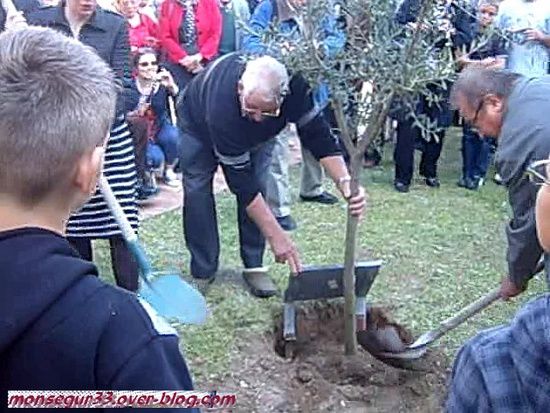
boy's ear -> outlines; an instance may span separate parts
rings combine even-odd
[[[102,171],[105,149],[101,146],[95,148],[90,152],[88,152],[81,157],[77,165],[73,183],[83,195],[89,197],[95,193],[98,179]]]

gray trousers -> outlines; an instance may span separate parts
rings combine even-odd
[[[291,198],[289,176],[289,141],[290,135],[288,129],[284,129],[275,139],[270,168],[270,172],[267,177],[266,188],[266,200],[273,213],[277,217],[282,217],[290,215]],[[324,171],[320,164],[315,158],[310,151],[302,147],[302,161],[300,195],[306,197],[312,197],[320,195],[324,191],[322,184],[324,177]]]

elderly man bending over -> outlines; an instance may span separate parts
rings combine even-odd
[[[240,251],[245,269],[243,275],[253,294],[259,297],[268,297],[276,294],[276,288],[262,264],[266,238],[278,263],[289,263],[292,274],[301,272],[301,262],[296,248],[289,236],[280,227],[265,201],[263,195],[266,178],[269,169],[273,139],[288,123],[296,123],[302,144],[314,154],[334,181],[344,198],[348,200],[350,213],[361,216],[365,203],[363,188],[355,197],[350,197],[350,177],[343,159],[323,117],[315,111],[309,87],[303,78],[296,76],[290,79],[285,67],[272,57],[265,56],[247,60],[240,54],[235,53],[222,57],[199,75],[189,84],[179,108],[179,119],[183,134],[181,161],[185,198],[183,210],[185,239],[191,254],[191,274],[204,285],[214,281],[219,262],[219,240],[212,182],[217,166],[221,164],[230,189],[237,196]]]
[[[513,215],[506,229],[508,244],[507,258],[508,264],[508,276],[503,278],[501,286],[501,294],[503,298],[513,297],[525,290],[544,251],[537,238],[535,218],[535,203],[539,187],[530,182],[526,174],[526,168],[532,161],[547,158],[550,153],[550,121],[547,116],[550,111],[550,76],[530,79],[511,72],[476,68],[470,68],[461,73],[453,88],[451,99],[455,107],[459,109],[462,116],[484,136],[496,136],[498,140],[498,148],[495,160],[496,168],[508,190],[509,201]],[[549,271],[548,260],[545,255],[547,279]]]

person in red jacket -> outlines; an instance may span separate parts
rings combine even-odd
[[[166,53],[170,70],[174,74],[176,82],[181,90],[193,76],[201,71],[207,63],[218,55],[222,27],[221,16],[217,0],[166,0],[162,3],[159,20],[159,26],[160,40],[162,47]]]
[[[151,17],[139,12],[139,0],[118,0],[116,3],[116,7],[128,22],[129,40],[132,54],[136,52],[140,49],[147,47],[155,49],[159,47],[158,34],[158,28],[157,23]]]

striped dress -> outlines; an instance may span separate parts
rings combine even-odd
[[[122,207],[134,230],[138,229],[139,221],[136,200],[136,178],[135,159],[133,141],[127,124],[123,116],[119,115],[112,127],[106,150],[103,171],[119,203]],[[101,194],[99,188],[89,201],[77,212],[71,216],[67,224],[66,237],[80,237],[93,239],[102,238],[108,238],[115,235],[120,235],[121,232]]]

